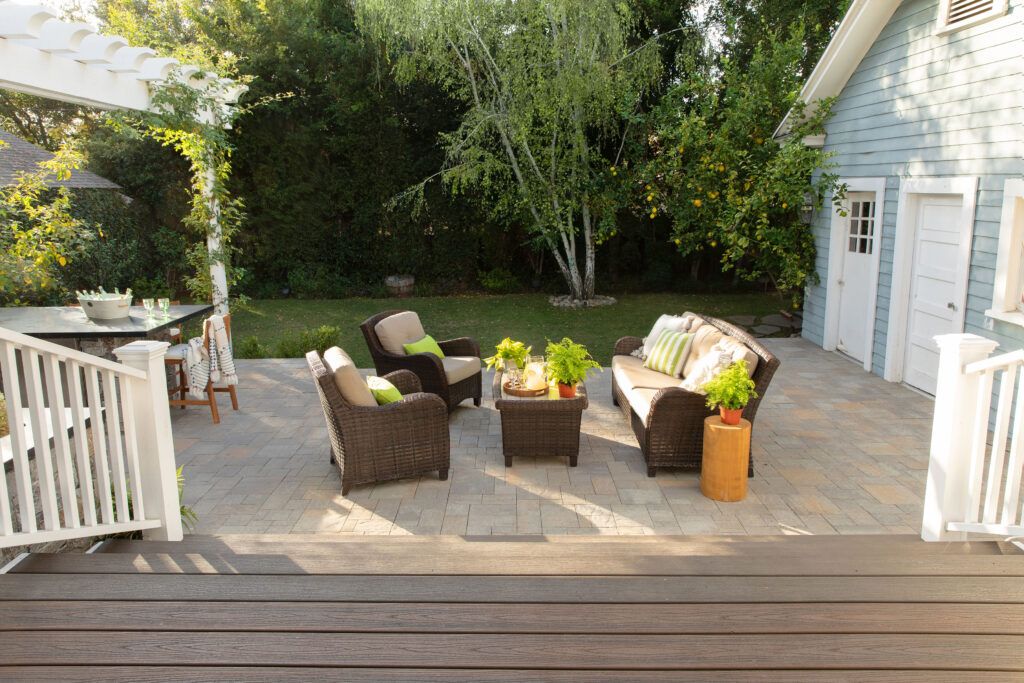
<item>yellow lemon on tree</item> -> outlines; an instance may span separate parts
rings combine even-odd
[[[693,201],[693,205],[699,209],[702,205],[702,201],[699,199],[694,199]]]

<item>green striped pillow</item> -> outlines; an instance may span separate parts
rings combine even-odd
[[[644,363],[644,367],[675,377],[679,377],[689,352],[693,335],[685,332],[678,332],[666,330],[660,334],[651,352]]]

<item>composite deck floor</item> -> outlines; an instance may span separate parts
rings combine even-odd
[[[1024,556],[1013,546],[991,542],[928,544],[909,536],[704,537],[581,538],[577,537],[406,538],[266,536],[190,536],[182,543],[113,541],[92,555],[29,555],[0,580],[0,680],[243,681],[739,681],[991,681],[1024,680]]]

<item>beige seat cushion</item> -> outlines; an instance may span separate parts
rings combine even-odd
[[[689,376],[700,361],[712,348],[721,339],[726,335],[712,325],[703,325],[695,332],[688,358],[683,368],[683,377],[685,378]]]
[[[335,383],[343,398],[352,405],[369,407],[378,405],[370,390],[350,357],[341,349],[335,346],[328,349],[324,352],[323,361],[328,370],[333,374]]]
[[[629,405],[646,426],[654,396],[661,390],[652,388],[637,388],[630,391],[626,394]]]
[[[447,356],[441,360],[448,384],[454,384],[468,378],[478,373],[481,368],[481,362],[480,358],[473,356]]]
[[[420,340],[426,335],[419,318],[415,312],[405,311],[385,318],[377,323],[374,329],[383,348],[391,354],[402,356],[407,355],[403,345]]]
[[[658,389],[670,387],[676,387],[680,385],[680,379],[644,367],[642,359],[629,355],[615,355],[612,360],[612,372],[618,386],[626,393],[635,388],[649,388]]]

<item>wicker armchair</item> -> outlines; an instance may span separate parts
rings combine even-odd
[[[402,369],[411,371],[419,378],[424,391],[440,396],[450,412],[463,401],[471,398],[477,407],[481,406],[482,390],[482,370],[467,378],[452,384],[449,383],[441,360],[433,354],[425,353],[406,355],[397,355],[385,350],[374,328],[381,320],[404,311],[392,310],[380,313],[369,318],[360,325],[378,375]],[[437,342],[446,356],[468,356],[481,357],[479,344],[469,336]]]
[[[450,441],[446,409],[442,400],[432,394],[422,392],[419,380],[412,372],[401,370],[384,375],[404,395],[401,401],[382,406],[370,407],[355,406],[345,401],[337,387],[333,375],[324,364],[318,352],[312,350],[305,357],[316,384],[326,421],[331,446],[330,459],[340,470],[343,495],[347,494],[353,485],[418,476],[437,470],[440,480],[447,480],[450,463]]]
[[[700,468],[703,448],[703,420],[718,411],[707,409],[704,396],[678,387],[661,389],[654,396],[646,422],[632,409],[623,391],[618,387],[613,374],[612,385],[612,399],[629,420],[647,464],[648,476],[654,477],[658,467]],[[753,423],[759,406],[780,363],[770,351],[745,331],[725,321],[713,317],[701,316],[707,324],[713,325],[725,334],[741,341],[760,358],[752,378],[755,382],[758,398],[751,400],[744,410],[743,417]],[[616,342],[613,355],[628,355],[644,344],[641,337],[622,337]],[[753,460],[751,456],[748,475],[753,477]]]

